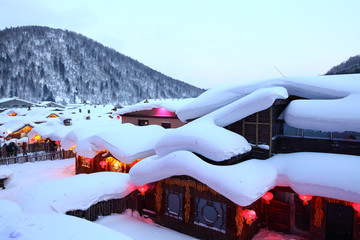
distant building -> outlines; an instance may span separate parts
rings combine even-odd
[[[177,128],[186,124],[179,119],[176,114],[176,109],[183,105],[192,99],[168,99],[158,100],[150,99],[137,104],[119,109],[119,110],[113,114],[121,116],[122,120],[122,123],[131,123],[135,125],[141,126],[150,125],[159,125],[165,128]]]
[[[43,107],[53,107],[60,108],[64,108],[66,107],[58,103],[51,101],[44,101],[39,104],[38,105],[38,106]]]
[[[0,99],[0,108],[8,108],[6,109],[13,108],[27,108],[31,107],[35,105],[35,103],[34,103],[17,98],[2,98],[4,99]]]

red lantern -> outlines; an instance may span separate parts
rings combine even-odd
[[[58,145],[60,144],[60,141],[55,141],[55,144]]]
[[[88,164],[89,163],[92,161],[92,158],[85,158],[85,160]],[[106,163],[105,164],[106,166]],[[101,164],[100,163],[100,165],[101,165]]]
[[[360,203],[354,203],[356,202],[352,203],[352,207],[353,207],[356,212],[357,210],[357,217],[360,217]]]
[[[309,202],[312,198],[312,195],[303,195],[299,194],[299,197],[302,201],[303,199],[303,205],[308,205],[308,200]]]
[[[116,118],[118,121],[120,118],[119,114]]]
[[[352,203],[352,207],[353,207],[355,211],[360,212],[360,203],[354,203],[356,202]]]
[[[142,196],[144,196],[146,191],[148,190],[148,186],[146,185],[142,185],[144,186],[138,186],[137,188],[139,192],[140,192]]]
[[[269,192],[265,193],[262,197],[265,201],[266,204],[269,204],[270,202],[270,200],[272,200],[274,196],[273,193]]]
[[[105,167],[107,164],[107,162],[105,161],[100,161],[99,164],[101,167]]]
[[[256,212],[254,210],[244,209],[242,213],[244,218],[246,219],[246,223],[250,225],[252,223],[252,219],[253,221],[256,217]]]

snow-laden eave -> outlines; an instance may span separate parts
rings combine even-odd
[[[360,106],[356,103],[360,102],[360,93],[352,94],[346,97],[340,99],[324,100],[295,100],[290,103],[283,113],[283,117],[286,123],[291,126],[302,129],[308,129],[329,132],[334,132],[353,131],[360,132]]]
[[[176,129],[171,130],[159,140],[155,146],[156,153],[160,156],[164,156],[174,151],[184,150],[194,152],[214,161],[223,161],[239,155],[244,154],[250,151],[251,147],[244,137],[238,134],[223,128],[252,114],[266,109],[272,106],[276,99],[285,99],[288,97],[286,89],[281,87],[272,87],[259,89],[232,103]]]
[[[360,93],[360,83],[359,85],[360,74],[354,74],[350,75],[317,76],[311,77],[287,77],[254,81],[242,82],[238,84],[229,85],[211,89],[205,92],[188,104],[182,106],[175,112],[181,121],[185,121],[203,116],[235,101],[258,89],[280,86],[286,88],[289,94],[310,99],[337,99],[345,97],[355,93]]]
[[[95,157],[101,151],[107,150],[118,160],[125,163],[130,163],[137,159],[139,159],[151,156],[155,154],[154,146],[158,139],[164,135],[166,130],[160,126],[156,125],[141,126],[137,126],[128,123],[101,129],[76,129],[66,135],[61,143],[65,149],[68,149],[75,145],[76,146],[74,150],[78,155],[91,158]]]
[[[123,107],[115,112],[114,115],[123,115],[129,113],[146,110],[151,110],[155,108],[163,108],[171,112],[174,112],[181,106],[192,101],[194,99],[192,98],[189,98],[185,99],[164,99],[158,100],[150,99],[144,102],[145,101],[132,105]]]
[[[26,212],[35,211],[41,213],[51,212],[55,210],[56,212],[63,213],[73,210],[85,210],[99,202],[114,199],[119,199],[124,197],[136,190],[136,186],[131,181],[128,174],[115,172],[97,172],[99,173],[87,174],[79,174],[74,176],[42,183],[26,188],[22,189],[15,194],[13,198],[19,205],[26,206]],[[29,201],[34,201],[33,207]]]
[[[132,181],[137,185],[141,185],[165,179],[174,176],[185,175],[193,177],[234,202],[240,205],[245,206],[249,205],[263,195],[269,189],[275,187],[276,171],[268,162],[260,160],[253,160],[230,166],[217,166],[209,164],[205,162],[191,152],[183,151],[177,151],[163,157],[154,156],[143,160],[132,167],[129,174]]]
[[[147,145],[148,147],[139,148],[135,151],[128,151],[127,147],[113,146],[117,143],[111,143],[102,137],[96,135],[85,139],[81,141],[76,141],[76,146],[74,150],[77,154],[84,157],[93,158],[99,153],[106,150],[110,152],[116,159],[124,163],[128,164],[138,159],[140,159],[155,155],[155,152],[152,145]],[[137,143],[132,143],[135,144]]]
[[[250,160],[233,165],[227,166],[217,166],[206,163],[192,153],[185,151],[177,151],[162,157],[155,156],[145,159],[134,166],[130,171],[130,178],[137,185],[141,185],[165,179],[172,176],[187,175],[192,177],[198,180],[235,203],[242,206],[247,206],[263,196],[262,195],[276,186],[286,186],[290,187],[299,194],[310,194],[316,196],[326,197],[355,202],[360,202],[360,174],[357,173],[360,168],[360,157],[348,155],[323,153],[301,153],[279,154],[267,160]]]

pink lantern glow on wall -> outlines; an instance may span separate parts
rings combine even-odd
[[[107,162],[105,161],[100,161],[99,164],[100,166],[105,167],[107,164]]]
[[[157,107],[155,116],[171,117],[175,116],[175,114],[162,107],[159,108],[158,109]]]

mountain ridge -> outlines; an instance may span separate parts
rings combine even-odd
[[[351,74],[360,73],[360,55],[356,55],[351,57],[347,60],[331,68],[325,75],[345,74]]]
[[[90,101],[95,104],[111,104],[120,105],[131,104],[149,98],[180,98],[195,97],[201,94],[204,90],[167,76],[146,66],[138,61],[116,51],[80,34],[66,30],[35,26],[22,26],[24,27],[8,28],[0,31],[0,78],[1,82],[0,93],[1,97],[16,97],[35,102],[46,100],[52,100],[64,104],[69,103]]]

